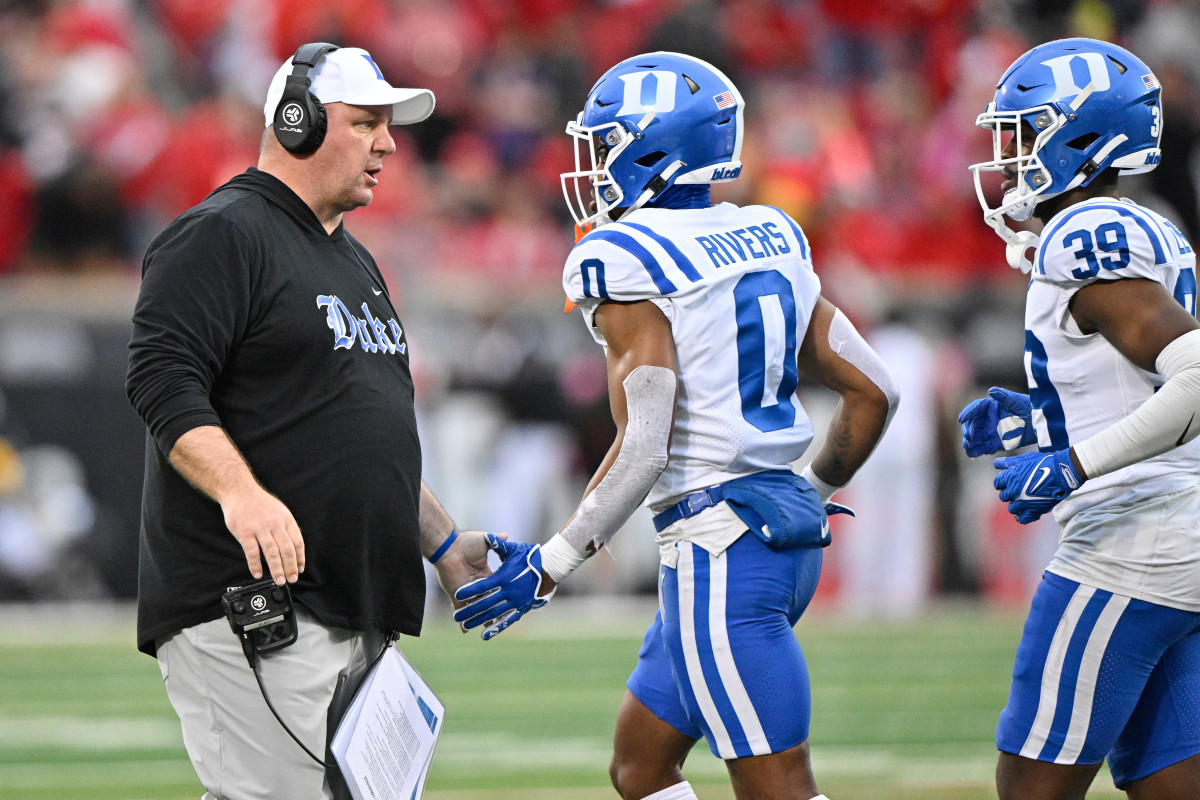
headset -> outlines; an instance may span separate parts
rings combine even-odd
[[[327,129],[326,109],[319,99],[308,90],[311,85],[310,71],[324,55],[340,48],[327,42],[316,42],[302,45],[292,58],[293,70],[287,77],[282,94],[273,116],[273,129],[281,145],[290,152],[299,155],[306,155],[315,152],[324,140]]]

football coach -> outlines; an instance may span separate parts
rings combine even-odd
[[[422,481],[408,338],[375,260],[344,227],[344,214],[370,203],[395,145],[389,126],[421,122],[435,107],[430,90],[391,87],[367,51],[314,42],[303,46],[274,74],[264,106],[265,128],[258,162],[177,218],[152,242],[144,259],[127,375],[127,394],[148,428],[140,540],[137,647],[158,659],[169,698],[182,723],[183,739],[209,800],[334,798],[345,792],[326,748],[339,713],[381,650],[399,634],[419,635],[425,595],[423,557],[432,561],[447,592],[488,573],[482,532],[459,532]],[[297,633],[295,643],[255,660],[222,614],[222,594],[268,576],[292,597]]]

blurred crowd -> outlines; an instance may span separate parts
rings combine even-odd
[[[257,159],[266,87],[276,67],[304,41],[325,41],[368,48],[393,85],[432,88],[438,107],[426,123],[392,130],[399,150],[386,163],[373,203],[347,220],[383,268],[411,331],[429,453],[428,477],[463,522],[542,539],[565,518],[611,440],[601,354],[576,319],[561,315],[561,265],[573,241],[558,176],[574,164],[564,123],[578,112],[591,84],[612,64],[637,52],[672,49],[707,59],[738,84],[746,101],[743,179],[714,188],[714,199],[779,206],[805,227],[826,294],[890,353],[907,392],[903,416],[853,493],[864,508],[885,497],[891,505],[844,527],[849,545],[831,561],[827,592],[843,592],[848,606],[871,613],[881,582],[900,570],[915,608],[934,590],[1019,595],[1040,564],[1011,563],[1021,537],[1054,535],[1012,530],[994,499],[975,490],[988,480],[958,454],[954,414],[979,386],[1022,386],[1020,315],[1024,284],[1005,264],[1000,240],[983,223],[967,164],[991,158],[990,136],[973,126],[1004,68],[1032,44],[1075,34],[1127,45],[1154,69],[1163,87],[1165,127],[1161,168],[1129,185],[1139,201],[1168,213],[1195,241],[1200,230],[1194,159],[1200,115],[1200,1],[1182,0],[514,0],[10,0],[0,7],[0,293],[4,276],[113,273],[136,280],[142,251],[169,220]],[[621,588],[653,586],[653,554],[647,574],[597,567],[597,581]],[[639,531],[628,548],[653,553]],[[813,392],[814,418],[820,425],[821,395]]]
[[[996,0],[984,3],[928,0],[477,0],[10,0],[0,12],[0,221],[0,270],[134,269],[147,242],[166,222],[254,160],[263,126],[262,102],[271,74],[299,43],[316,40],[365,46],[395,84],[431,88],[438,100],[432,120],[397,132],[398,146],[373,205],[353,220],[397,276],[451,276],[518,294],[554,286],[569,239],[558,178],[572,159],[563,124],[579,110],[590,85],[609,65],[636,52],[663,49],[687,52],[713,62],[740,86],[747,102],[744,176],[723,197],[779,205],[801,222],[826,268],[892,278],[927,277],[939,289],[1001,278],[1005,270],[989,231],[980,222],[965,165],[988,156],[989,139],[971,126],[1003,68],[1034,41],[1076,33],[1116,40],[1133,48],[1159,72],[1167,107],[1167,156],[1184,165],[1194,144],[1198,57],[1192,53],[1200,18],[1195,2]],[[1190,170],[1161,169],[1153,187],[1194,232],[1197,213]]]

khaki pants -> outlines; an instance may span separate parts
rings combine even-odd
[[[313,761],[291,738],[269,710],[241,648],[240,641],[223,618],[180,631],[157,641],[157,656],[170,701],[181,721],[184,743],[194,767],[207,792],[201,800],[329,800],[343,795],[340,776]],[[289,728],[313,753],[332,763],[326,744],[335,725],[329,725],[329,708],[344,709],[366,670],[384,644],[382,631],[358,632],[324,625],[303,607],[296,605],[298,639],[291,646],[260,658],[259,670],[270,701]],[[335,710],[333,722],[341,717]]]

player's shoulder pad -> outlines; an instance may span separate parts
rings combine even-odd
[[[571,251],[564,267],[563,286],[568,298],[577,304],[583,305],[606,299],[628,302],[670,295],[679,289],[663,268],[656,246],[646,239],[648,234],[641,228],[614,222],[592,231],[582,238]]]
[[[1182,250],[1190,251],[1182,237],[1164,219],[1142,207],[1113,199],[1089,201],[1067,209],[1052,220],[1041,237],[1035,258],[1033,279],[1061,285],[1086,284],[1098,280],[1112,280],[1124,278],[1141,278],[1162,282],[1164,277],[1163,265],[1176,261]]]

